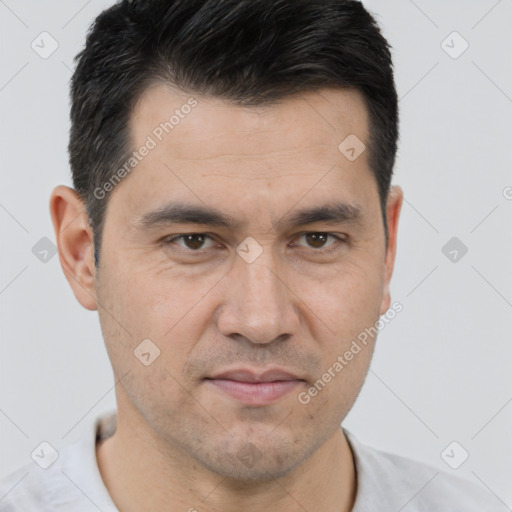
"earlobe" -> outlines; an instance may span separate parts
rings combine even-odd
[[[76,191],[71,188],[60,185],[53,190],[50,200],[50,211],[55,233],[61,265],[65,275],[77,299],[84,308],[91,310],[97,309],[94,281],[95,272],[93,234],[83,202]]]
[[[390,290],[390,281],[392,276],[396,254],[397,247],[398,229],[399,220],[401,209],[403,202],[403,190],[398,186],[392,186],[388,196],[386,211],[387,211],[388,237],[388,241],[385,259],[385,276],[383,294],[380,311],[381,316],[389,309],[391,303]]]

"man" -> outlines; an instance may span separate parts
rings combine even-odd
[[[46,469],[24,468],[6,478],[0,486],[0,510],[133,511],[283,511],[504,511],[488,491],[408,459],[366,447],[340,426],[358,396],[370,365],[380,316],[401,308],[391,302],[389,287],[395,257],[402,191],[391,183],[398,136],[398,109],[389,47],[371,16],[358,1],[339,0],[124,0],[97,17],[72,79],[70,159],[75,189],[58,186],[51,196],[51,211],[63,270],[81,306],[97,312],[116,381],[117,413],[98,418],[81,442],[62,450],[58,459]]]

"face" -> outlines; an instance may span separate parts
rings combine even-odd
[[[388,287],[394,255],[394,240],[400,200],[389,202],[391,245],[386,248],[377,184],[369,168],[367,150],[357,158],[338,147],[351,133],[364,143],[368,140],[368,117],[362,97],[357,92],[324,90],[260,108],[234,107],[221,100],[179,93],[160,84],[147,89],[134,109],[131,124],[134,148],[155,143],[131,172],[109,193],[99,268],[93,272],[90,309],[98,308],[102,330],[116,378],[122,378],[117,390],[119,414],[126,421],[139,417],[161,450],[179,451],[219,475],[251,480],[284,475],[295,468],[337,432],[363,385],[374,347],[373,338],[337,372],[331,370],[365,328],[373,326],[390,305]],[[168,134],[157,129],[178,109],[181,115]],[[315,391],[309,392],[329,369],[332,377]]]

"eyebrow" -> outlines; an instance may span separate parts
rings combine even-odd
[[[137,229],[152,229],[174,224],[194,224],[225,228],[233,231],[240,230],[243,223],[231,215],[209,207],[178,202],[173,202],[143,215],[136,223]],[[321,222],[332,225],[361,223],[363,219],[362,208],[354,204],[335,202],[315,207],[293,210],[273,224],[274,228],[290,227],[294,228],[309,224]]]

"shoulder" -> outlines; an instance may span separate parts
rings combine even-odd
[[[37,510],[44,511],[54,510],[59,500],[64,496],[68,498],[77,496],[65,481],[65,477],[61,464],[56,463],[47,469],[43,469],[33,464],[28,464],[19,468],[0,480],[0,512],[14,512],[23,510],[29,512]]]
[[[70,512],[88,512],[101,510],[105,512],[117,512],[103,483],[97,464],[95,453],[96,438],[105,434],[104,430],[113,429],[115,416],[110,413],[94,420],[89,426],[83,437],[78,441],[62,448],[55,461],[47,464],[45,469],[34,462],[23,466],[0,479],[0,512]],[[45,449],[52,449],[48,447],[41,451],[43,458]]]
[[[408,512],[503,512],[510,510],[492,492],[482,486],[415,460],[376,449],[362,443],[351,433],[344,429],[353,453],[357,472],[358,486],[355,506],[352,512],[366,512],[372,510],[401,510]]]

